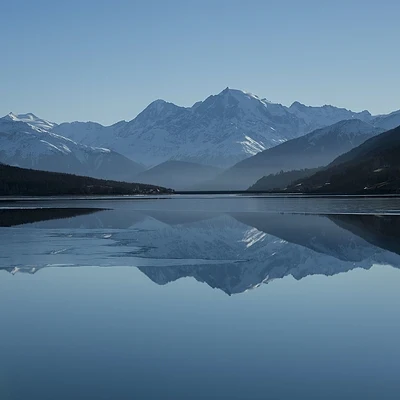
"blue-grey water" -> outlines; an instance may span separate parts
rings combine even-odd
[[[398,373],[400,369],[400,200],[395,198],[312,198],[213,196],[176,196],[162,198],[82,200],[58,199],[0,202],[0,400],[52,399],[398,399],[400,388]]]

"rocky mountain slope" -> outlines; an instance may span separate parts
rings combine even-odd
[[[105,179],[114,179],[130,181],[134,181],[134,176],[144,170],[143,166],[109,149],[92,147],[80,144],[57,134],[51,131],[56,125],[38,118],[31,114],[25,114],[21,116],[10,114],[0,120],[0,162],[25,168],[32,168],[46,171],[65,172]]]

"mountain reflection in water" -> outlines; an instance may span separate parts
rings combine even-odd
[[[400,215],[369,215],[345,214],[323,215],[279,214],[256,212],[231,212],[223,213],[184,211],[144,211],[124,210],[118,209],[112,210],[86,209],[53,209],[0,211],[0,226],[21,225],[14,228],[0,228],[0,236],[4,249],[0,259],[0,268],[12,273],[21,272],[34,273],[45,267],[56,266],[136,266],[155,283],[164,285],[184,277],[192,277],[230,295],[244,292],[276,279],[291,275],[297,280],[317,273],[328,276],[358,268],[368,269],[373,265],[390,265],[396,268],[400,267],[400,250],[399,239]]]

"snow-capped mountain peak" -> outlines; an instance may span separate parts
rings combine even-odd
[[[178,106],[170,102],[161,99],[157,99],[148,105],[133,121],[137,119],[142,120],[148,119],[150,118],[155,120],[160,118],[163,119],[180,110],[187,110],[186,108]]]
[[[23,122],[27,124],[37,131],[48,131],[52,129],[58,125],[54,123],[43,119],[38,117],[32,113],[20,114],[16,114],[11,112],[3,118],[13,121],[18,122]]]
[[[260,98],[256,95],[252,93],[240,89],[236,89],[227,87],[221,92],[220,92],[219,96],[223,96],[230,95],[234,97],[240,101],[244,98],[250,99],[254,99],[260,101]]]
[[[252,136],[255,132],[251,132],[259,122],[261,125],[257,129],[257,134],[264,136],[265,146],[259,146],[265,149],[277,143],[275,136],[280,136],[279,142],[295,137],[303,133],[302,128],[298,126],[296,119],[282,104],[273,103],[252,93],[237,89],[233,89],[228,87],[218,94],[210,96],[200,104],[196,103],[196,113],[218,122],[221,118],[225,120],[230,119],[231,124],[239,128],[241,124],[251,123],[242,129],[243,139],[246,135],[254,140],[259,141],[258,139]]]
[[[210,105],[222,105],[229,108],[233,107],[239,109],[243,111],[249,111],[255,113],[260,110],[259,107],[267,107],[271,105],[282,106],[260,98],[260,97],[252,93],[238,89],[234,89],[228,87],[217,95],[213,95],[206,99],[203,103]]]

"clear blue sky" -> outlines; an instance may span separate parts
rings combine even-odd
[[[369,109],[373,113],[384,113],[400,108],[400,22],[400,2],[396,0],[277,1],[193,0],[100,1],[82,0],[60,1],[11,0],[2,2],[0,18],[0,115],[13,112],[31,112],[53,121],[94,120],[104,123],[112,123],[122,119],[131,119],[152,101],[159,98],[186,106],[229,87],[244,89],[275,102],[289,105],[296,100],[313,105],[332,104],[357,110]]]

